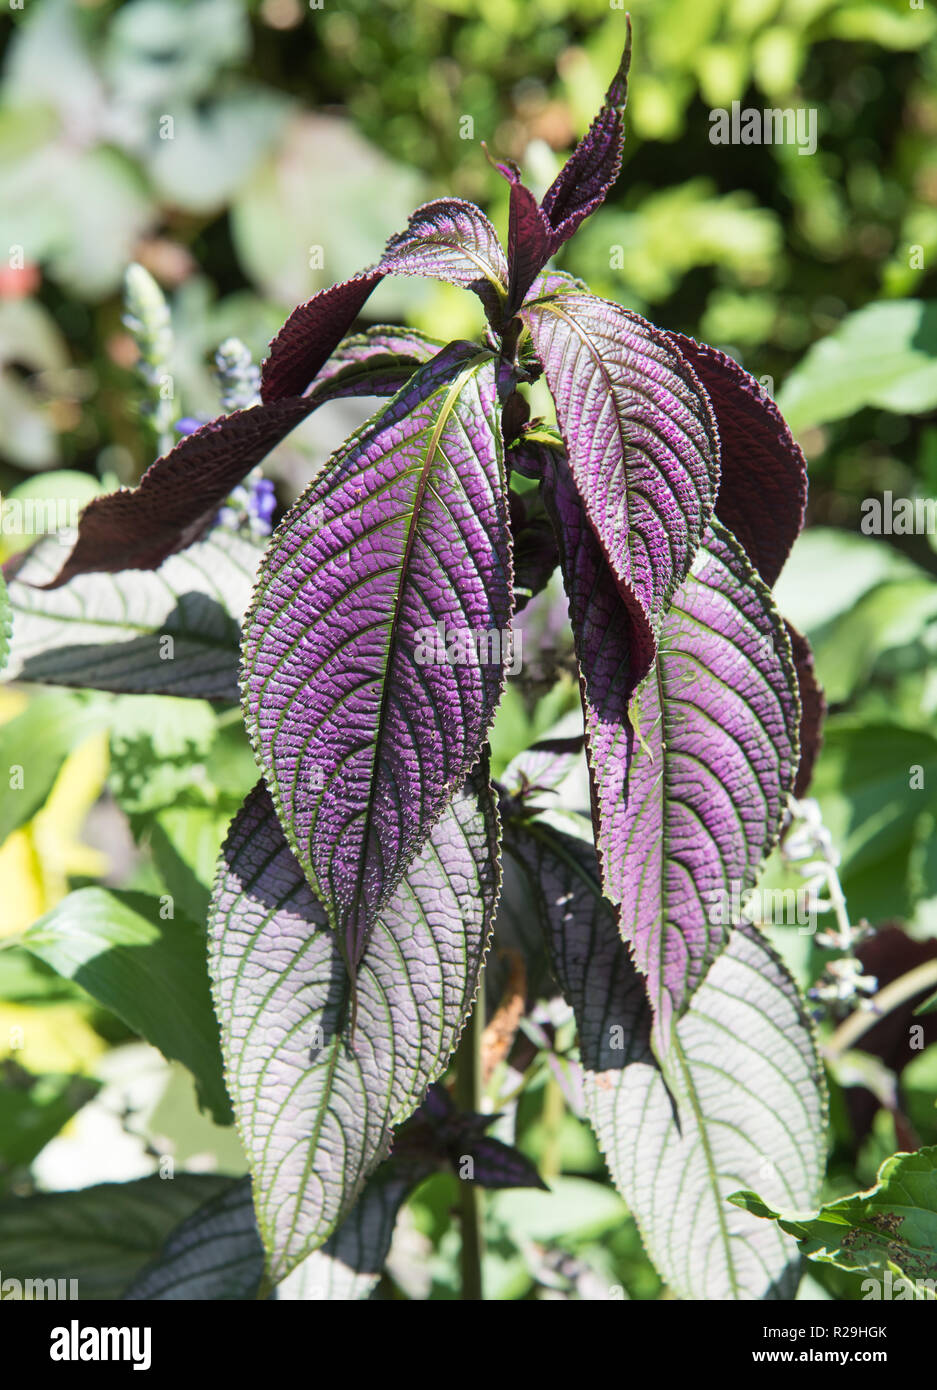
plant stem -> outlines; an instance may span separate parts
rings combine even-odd
[[[909,971],[888,984],[869,1000],[867,1007],[855,1011],[836,1029],[824,1050],[827,1058],[836,1058],[851,1047],[883,1017],[921,992],[937,983],[937,960],[931,960]]]
[[[482,1301],[484,1296],[482,1274],[484,1247],[482,1189],[474,1182],[460,1179],[461,1248],[460,1253],[461,1291],[463,1301]],[[473,1012],[467,1023],[456,1054],[455,1098],[461,1110],[475,1112],[481,1110],[481,1040],[485,1025],[484,981],[482,976]]]
[[[541,1177],[548,1183],[558,1177],[561,1171],[560,1132],[565,1113],[565,1103],[562,1091],[554,1075],[550,1071],[546,1082],[542,1115],[545,1134],[543,1152],[540,1164]]]

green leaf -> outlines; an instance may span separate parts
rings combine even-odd
[[[4,790],[0,803],[0,845],[12,833],[30,820],[44,804],[67,757],[81,743],[105,725],[108,711],[104,702],[86,696],[62,692],[50,692],[33,699],[22,713],[0,726],[0,776]]]
[[[138,696],[116,701],[111,726],[110,746],[111,762],[109,785],[120,806],[130,816],[144,815],[184,801],[206,804],[215,801],[215,787],[209,779],[205,762],[215,737],[217,721],[211,707],[205,701],[157,696]]]
[[[530,1240],[549,1245],[559,1242],[565,1245],[582,1243],[609,1235],[623,1226],[628,1219],[628,1210],[618,1193],[605,1184],[578,1177],[563,1175],[551,1181],[549,1193],[525,1188],[491,1194],[488,1200],[491,1217],[503,1225],[514,1241]]]
[[[219,98],[202,107],[175,99],[172,106],[174,124],[173,139],[161,138],[155,122],[145,159],[148,173],[162,201],[196,214],[220,213],[277,141],[290,107],[280,94],[257,87]]]
[[[927,865],[921,862],[915,883],[911,871],[920,826],[937,808],[937,740],[929,732],[885,723],[835,717],[827,722],[824,732],[824,746],[810,789],[821,805],[823,818],[842,857],[841,878],[853,921],[865,917],[872,921],[909,914],[915,898],[937,893],[937,883],[928,883]]]
[[[8,677],[69,686],[89,686],[116,692],[162,694],[234,701],[238,699],[237,672],[240,623],[263,548],[235,533],[217,527],[204,540],[169,558],[158,570],[80,575],[58,590],[31,587],[51,579],[60,567],[64,551],[54,538],[43,542],[29,557],[8,589],[16,623]]]
[[[295,117],[275,155],[262,163],[240,189],[230,212],[231,232],[238,259],[248,277],[267,297],[286,305],[302,301],[319,289],[356,273],[406,220],[411,209],[426,198],[424,182],[410,165],[395,162],[362,138],[352,122],[336,114],[304,113]],[[414,299],[394,284],[381,287],[380,316],[389,323]],[[323,200],[322,189],[328,187],[328,198]]]
[[[196,922],[204,921],[208,912],[219,853],[236,806],[208,807],[178,805],[160,809],[150,821],[149,841],[155,864],[174,901],[184,914]]]
[[[884,582],[927,578],[925,573],[886,541],[848,531],[812,526],[799,536],[774,591],[779,611],[814,643],[817,633],[826,625],[849,611],[863,595]],[[819,574],[823,576],[822,585],[816,581]]]
[[[868,405],[902,414],[923,413],[937,405],[937,301],[898,300],[871,304],[845,318],[834,333],[814,344],[778,391],[777,404],[794,432],[847,417]]]
[[[232,1123],[232,1115],[223,1080],[218,1028],[210,1000],[204,936],[198,928],[181,918],[160,918],[161,902],[139,894],[111,892],[96,886],[72,892],[24,933],[21,944],[64,976],[71,979],[169,1058],[182,1062],[194,1075],[202,1104],[210,1109],[219,1123]]]
[[[33,475],[9,490],[3,497],[3,552],[18,553],[46,537],[54,537],[57,546],[59,537],[76,524],[81,508],[105,490],[97,478],[69,469],[55,469]],[[55,370],[35,364],[45,382],[55,382],[58,374]],[[2,309],[0,310],[0,354],[4,329]],[[13,360],[22,362],[24,356],[13,347]],[[67,359],[57,364],[59,373],[67,367]]]
[[[8,1058],[0,1067],[3,1084],[0,1088],[0,1188],[4,1185],[5,1170],[30,1163],[43,1148],[99,1089],[99,1083],[86,1077],[52,1074],[36,1077]]]
[[[812,643],[817,674],[829,704],[836,704],[847,700],[866,682],[880,661],[886,674],[893,674],[895,656],[901,655],[906,661],[909,648],[929,631],[937,631],[937,586],[930,575],[919,579],[894,581],[880,585],[864,595],[852,610],[815,635]],[[929,664],[932,659],[925,649],[921,662]]]
[[[778,1210],[750,1190],[737,1193],[729,1199],[753,1215],[772,1221],[800,1241],[802,1253],[810,1259],[844,1269],[882,1273],[895,1270],[912,1284],[916,1297],[937,1298],[937,1145],[909,1153],[898,1153],[887,1159],[880,1169],[875,1187],[822,1205],[816,1211]]]
[[[118,1299],[139,1269],[157,1254],[170,1231],[196,1209],[232,1183],[229,1177],[180,1173],[170,1180],[153,1175],[133,1182],[101,1184],[81,1190],[14,1198],[0,1202],[0,1271],[3,1278],[77,1280],[77,1299]]]
[[[937,1012],[937,992],[931,995],[922,1003],[916,1007],[914,1011],[915,1015],[922,1015]]]

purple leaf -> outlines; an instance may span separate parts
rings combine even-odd
[[[628,707],[631,729],[608,725],[602,707],[587,710],[588,737],[600,822],[597,840],[606,894],[621,907],[621,928],[633,945],[636,965],[646,976],[662,1038],[667,1039],[672,1015],[679,1016],[713,956],[724,944],[738,895],[752,887],[763,860],[774,845],[797,768],[800,705],[788,638],[765,587],[756,577],[735,539],[715,522],[663,625],[655,668]]]
[[[796,798],[802,798],[809,788],[815,764],[822,745],[822,731],[826,710],[826,701],[815,672],[813,654],[808,640],[794,628],[792,624],[785,620],[785,625],[791,644],[793,659],[798,681],[801,712],[799,739],[800,756],[793,793]]]
[[[319,372],[308,394],[318,404],[344,397],[361,396],[392,396],[403,386],[418,366],[428,361],[442,349],[444,344],[414,330],[378,325],[343,339]]]
[[[541,740],[519,754],[508,765],[503,775],[502,782],[509,795],[524,801],[534,792],[555,791],[569,776],[579,764],[584,751],[584,740],[582,736]]]
[[[729,533],[715,521],[692,569],[661,625],[659,650],[650,674],[635,694],[629,621],[601,552],[578,507],[568,473],[558,464],[543,490],[555,519],[581,673],[596,834],[605,895],[621,909],[621,930],[633,944],[635,963],[647,977],[664,1047],[672,1019],[682,1011],[711,959],[725,943],[733,883],[745,893],[774,842],[796,771],[799,704],[789,642],[766,589]]]
[[[246,725],[293,850],[340,934],[352,969],[370,922],[478,755],[500,697],[512,600],[510,543],[492,364],[486,350],[456,342],[417,372],[408,386],[329,463],[280,525],[261,566],[253,606],[244,623],[242,681]]]
[[[463,1169],[463,1159],[471,1159],[471,1180],[486,1189],[529,1188],[549,1190],[532,1161],[513,1147],[488,1135],[482,1135],[466,1146],[464,1154],[457,1155],[457,1171]]]
[[[357,1034],[352,1047],[349,1034],[350,983],[336,936],[288,846],[265,787],[259,783],[236,818],[225,845],[209,919],[210,967],[229,1091],[253,1178],[257,1216],[273,1283],[324,1242],[354,1204],[366,1180],[389,1149],[393,1127],[408,1117],[448,1062],[473,998],[496,904],[499,883],[497,818],[483,766],[451,801],[372,926],[357,969]]]
[[[631,678],[636,686],[653,661],[655,632],[677,588],[687,575],[712,510],[719,474],[719,443],[709,402],[693,371],[666,334],[613,303],[585,294],[568,292],[521,311],[553,395],[573,477],[590,522],[615,577],[628,616]]]
[[[601,109],[543,199],[541,208],[553,232],[552,252],[569,238],[584,219],[602,203],[616,180],[620,171],[624,139],[624,112],[627,96],[632,43],[631,16],[626,16],[627,32],[625,44],[618,68],[609,86]]]
[[[684,1299],[788,1299],[794,1296],[801,1271],[793,1242],[767,1237],[754,1219],[738,1220],[728,1203],[739,1174],[757,1174],[796,1205],[810,1205],[822,1177],[825,1155],[823,1074],[811,1028],[792,978],[757,930],[749,924],[736,930],[677,1024],[669,1053],[658,1060],[651,1049],[652,1015],[644,984],[618,934],[613,908],[602,898],[593,848],[538,819],[519,819],[508,805],[504,822],[505,847],[526,868],[534,910],[544,930],[555,973],[577,1019],[587,1111],[615,1184],[635,1216],[647,1251],[669,1286]],[[727,1040],[735,1049],[727,1062]]]
[[[295,310],[274,340],[262,368],[261,397],[266,403],[301,394],[315,377],[360,312],[369,295],[387,274],[433,277],[477,292],[490,318],[499,320],[507,283],[507,268],[497,234],[489,221],[475,205],[459,199],[442,199],[427,203],[413,213],[405,230],[391,238],[379,263],[350,280],[323,290]]]
[[[518,1151],[484,1133],[499,1116],[457,1110],[447,1090],[440,1083],[431,1086],[422,1105],[396,1134],[391,1161],[405,1160],[420,1163],[451,1166],[461,1181],[473,1181],[486,1188],[528,1187],[547,1190],[534,1165]]]
[[[632,37],[630,16],[626,16],[627,36],[619,66],[608,89],[603,106],[539,205],[534,196],[522,183],[519,168],[509,160],[495,165],[511,185],[509,221],[509,251],[510,279],[504,318],[509,319],[526,299],[537,276],[550,257],[570,237],[583,220],[603,202],[620,173],[624,136],[624,112],[627,96]],[[541,287],[537,294],[548,292]]]
[[[535,279],[528,292],[527,299],[531,301],[566,291],[573,291],[586,293],[590,292],[587,284],[568,272],[551,268],[542,271]]]
[[[715,508],[716,514],[741,543],[749,558],[769,587],[774,585],[804,521],[807,492],[807,471],[805,458],[778,409],[759,383],[730,357],[716,349],[678,333],[669,334],[690,363],[710,397],[721,442],[721,479]]]

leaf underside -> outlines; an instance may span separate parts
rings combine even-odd
[[[219,527],[181,554],[168,558],[156,572],[125,571],[119,574],[81,574],[62,588],[48,590],[40,587],[57,572],[63,552],[56,538],[45,539],[33,550],[8,588],[16,624],[7,678],[125,693],[151,693],[237,702],[240,625],[263,549],[247,538]]]
[[[775,404],[756,380],[730,357],[716,349],[678,333],[669,335],[690,363],[707,392],[714,411],[721,444],[721,479],[715,508],[717,516],[738,539],[756,570],[772,588],[803,525],[807,494],[807,470],[804,455]]]
[[[644,983],[618,933],[614,909],[602,898],[593,848],[539,821],[522,824],[505,819],[505,848],[525,866],[558,981],[575,1012],[584,1069],[587,1112],[614,1181],[635,1216],[649,1254],[668,1286],[683,1299],[792,1299],[799,1279],[799,1260],[793,1242],[733,1210],[728,1201],[740,1173],[757,1173],[764,1187],[809,1202],[818,1189],[823,1170],[825,1103],[821,1069],[811,1028],[790,975],[754,927],[739,928],[712,967],[676,1026],[671,1050],[658,1062],[651,1047],[653,1020]]]
[[[209,922],[210,966],[229,1091],[253,1176],[257,1216],[274,1282],[328,1238],[388,1149],[393,1127],[414,1111],[426,1089],[446,1065],[472,1001],[496,903],[499,880],[497,819],[483,768],[447,808],[370,930],[357,973],[357,1025],[353,1044],[349,1026],[349,980],[337,939],[287,844],[265,787],[258,785],[235,820],[225,846]]]

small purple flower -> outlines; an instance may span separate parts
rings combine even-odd
[[[270,534],[272,527],[272,519],[276,506],[276,496],[273,482],[270,478],[260,477],[254,484],[248,503],[248,510],[251,518],[252,528],[258,534]]]
[[[177,433],[183,436],[192,434],[200,428],[206,422],[193,417],[183,417],[176,422],[174,427]]]

